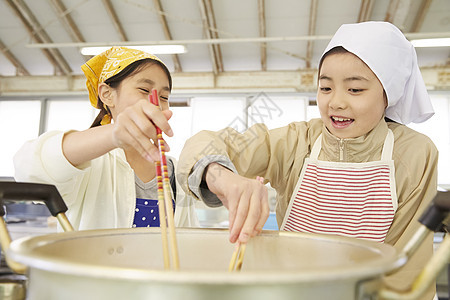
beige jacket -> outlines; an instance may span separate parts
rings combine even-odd
[[[299,177],[305,158],[309,156],[311,148],[318,136],[323,132],[322,150],[319,156],[319,160],[340,161],[340,155],[344,162],[366,162],[380,159],[383,144],[388,128],[393,131],[395,140],[393,154],[395,169],[396,190],[398,198],[398,208],[385,242],[400,250],[416,231],[420,224],[417,220],[436,194],[437,188],[437,170],[438,152],[434,144],[428,137],[400,124],[382,121],[366,136],[343,140],[343,149],[339,147],[341,141],[328,132],[319,118],[306,122],[294,122],[285,127],[269,130],[262,124],[255,125],[242,134],[230,128],[216,132],[202,131],[187,141],[180,156],[177,172],[177,177],[185,191],[198,198],[192,191],[199,187],[188,186],[188,180],[198,160],[209,157],[209,161],[220,160],[230,160],[239,174],[251,178],[262,175],[277,192],[277,223],[281,225],[294,189]],[[433,238],[431,234],[402,270],[388,279],[388,285],[398,290],[407,289],[432,254]],[[433,287],[424,299],[431,299],[435,292]],[[202,168],[197,163],[196,168]]]

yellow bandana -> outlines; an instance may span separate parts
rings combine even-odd
[[[163,63],[159,58],[151,54],[138,50],[122,47],[112,47],[112,48],[100,54],[95,56],[85,63],[81,68],[87,79],[86,84],[89,94],[90,103],[93,107],[98,108],[98,88],[99,84],[105,81],[118,73],[134,62],[143,59],[150,58]],[[108,124],[107,120],[105,120]]]

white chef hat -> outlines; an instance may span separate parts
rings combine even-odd
[[[388,103],[385,113],[386,117],[400,123],[407,124],[411,122],[418,123],[424,122],[434,114],[433,108],[418,66],[416,53],[413,46],[396,26],[387,22],[378,22],[372,21],[353,24],[344,24],[337,31],[326,48],[323,55],[334,47],[341,46],[361,59],[371,69],[381,82],[387,95]]]

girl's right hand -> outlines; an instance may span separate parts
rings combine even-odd
[[[168,122],[172,115],[172,111],[166,110],[161,112],[160,108],[150,103],[148,99],[143,99],[124,109],[116,118],[112,134],[113,142],[115,146],[127,150],[134,149],[149,161],[159,161],[159,150],[158,150],[156,126],[160,128],[169,137],[173,136],[172,130]],[[167,152],[169,149],[167,143],[166,145]]]
[[[224,205],[229,211],[229,216],[230,242],[234,243],[239,240],[239,242],[244,243],[248,242],[249,238],[261,233],[263,227],[269,216],[268,191],[260,179],[251,179],[241,176],[218,164],[214,163],[209,165],[206,171],[206,182],[210,191],[217,195]]]

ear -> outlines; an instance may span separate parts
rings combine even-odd
[[[113,94],[114,96],[114,89],[112,88],[108,85],[104,83],[100,83],[98,87],[98,95],[101,101],[106,105],[111,108],[112,107],[114,107]]]

